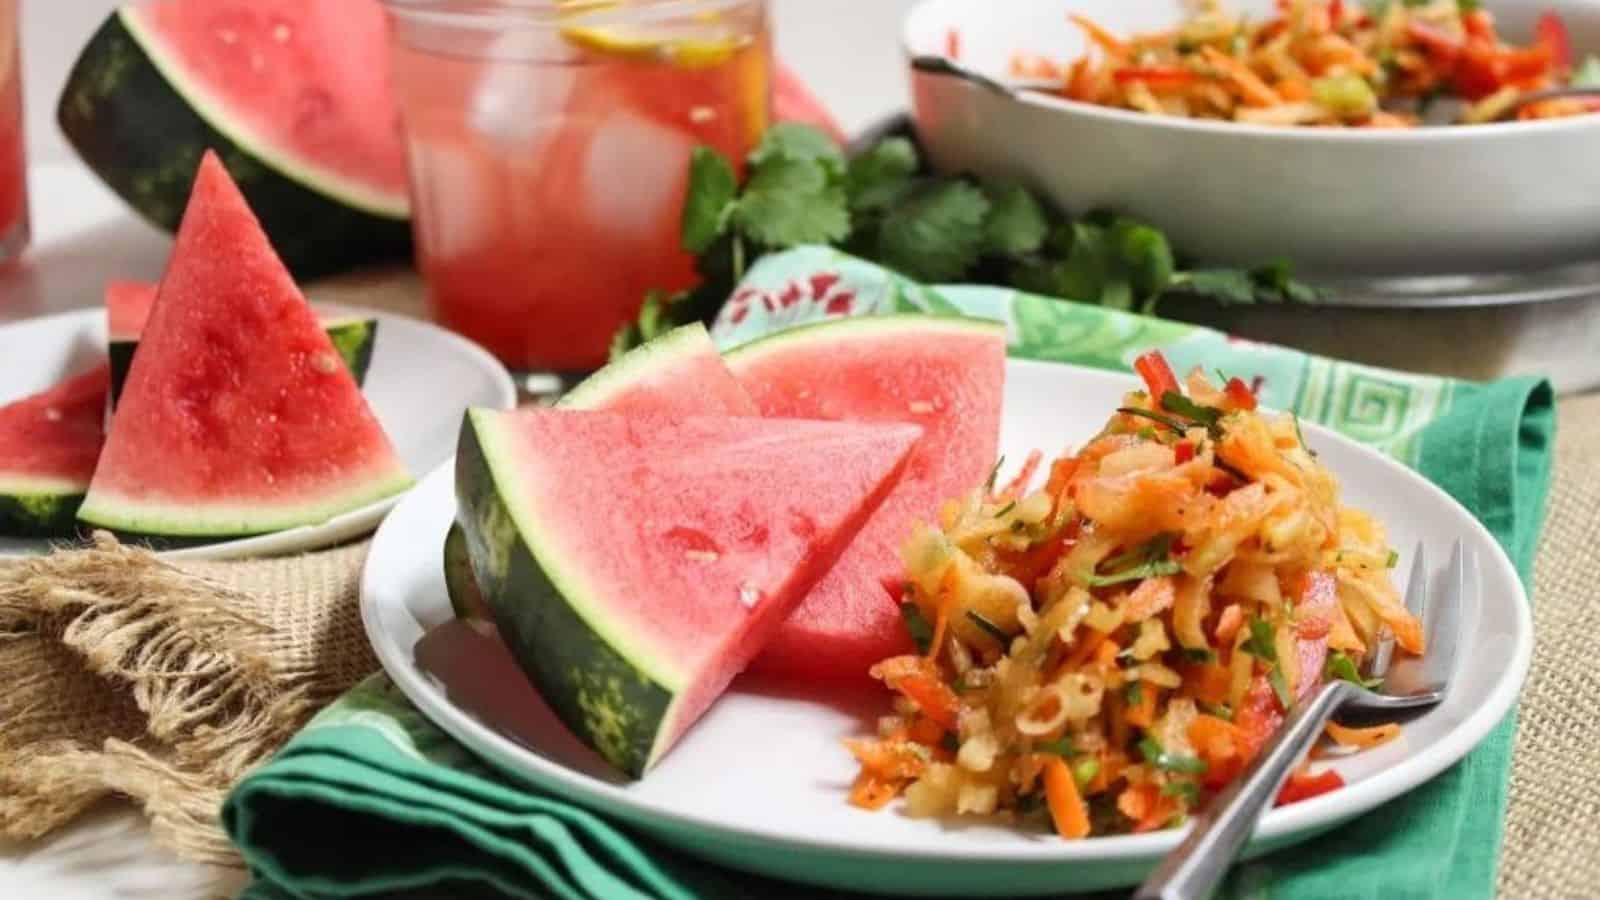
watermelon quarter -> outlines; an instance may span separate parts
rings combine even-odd
[[[997,455],[1005,365],[1005,333],[1002,324],[983,320],[912,315],[843,318],[781,332],[732,350],[725,359],[764,416],[886,423],[903,422],[921,425],[925,434],[908,460],[905,476],[840,560],[778,632],[753,669],[796,681],[864,679],[870,666],[888,656],[913,651],[897,606],[903,570],[899,551],[915,520],[933,522],[945,501],[959,497],[983,481]]]
[[[0,535],[36,537],[70,536],[75,530],[75,516],[89,484],[104,440],[104,420],[109,378],[108,368],[104,366],[67,380],[46,391],[0,406]]]
[[[110,363],[110,396],[112,405],[116,403],[158,290],[157,284],[132,281],[114,281],[107,284],[104,296],[107,316],[108,336],[107,352]],[[323,325],[336,350],[358,384],[363,384],[369,366],[377,334],[377,319],[352,316],[324,317]]]
[[[263,533],[316,523],[402,491],[411,480],[328,336],[269,244],[240,192],[214,154],[203,157],[190,201],[79,516],[86,523],[138,536],[178,540],[201,540]]]
[[[169,231],[178,226],[200,157],[209,148],[215,149],[245,194],[291,271],[303,277],[340,271],[365,261],[405,256],[410,246],[405,159],[388,73],[387,26],[378,0],[159,0],[123,7],[113,12],[79,55],[56,110],[63,132],[86,164],[143,216]]]
[[[554,711],[585,742],[622,771],[638,777],[661,758],[755,655],[893,487],[920,428],[726,417],[678,418],[580,410],[527,409],[510,412],[471,410],[463,427],[456,468],[457,506],[477,581],[511,652]]]

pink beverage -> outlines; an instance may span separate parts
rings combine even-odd
[[[26,191],[26,167],[23,130],[19,29],[19,0],[0,0],[0,266],[14,261],[20,254],[28,239],[28,225]]]
[[[680,246],[680,222],[691,150],[706,143],[740,165],[768,123],[771,55],[764,5],[760,0],[642,0],[627,2],[459,4],[441,0],[387,0],[393,23],[395,84],[407,137],[417,255],[436,319],[482,344],[514,369],[576,371],[603,365],[612,335],[635,316],[647,290],[688,288],[695,280],[692,259]]]

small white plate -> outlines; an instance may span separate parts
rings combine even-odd
[[[812,884],[940,896],[1060,894],[1133,884],[1180,839],[1178,832],[1065,841],[1004,826],[911,819],[894,810],[865,813],[844,800],[856,768],[839,739],[868,732],[888,697],[807,697],[740,680],[646,779],[630,783],[609,769],[559,724],[497,640],[453,620],[443,582],[440,545],[455,512],[452,468],[435,471],[399,504],[377,532],[362,580],[362,613],[368,635],[385,670],[430,719],[489,762],[543,790],[617,818],[676,846],[726,865]],[[1423,539],[1441,562],[1459,536],[1479,556],[1478,591],[1469,591],[1459,667],[1449,701],[1408,724],[1401,740],[1333,764],[1350,784],[1342,790],[1267,813],[1250,850],[1255,854],[1307,839],[1417,786],[1464,756],[1504,717],[1524,681],[1533,643],[1528,603],[1512,565],[1490,535],[1470,514],[1430,482],[1386,457],[1324,429],[1306,426],[1311,441],[1344,484],[1346,500],[1377,515],[1406,556]],[[1001,450],[1016,461],[1036,447],[1051,455],[1080,444],[1099,429],[1124,392],[1137,386],[1132,377],[1072,366],[1009,360]]]
[[[477,345],[433,325],[413,319],[354,307],[319,305],[319,311],[378,319],[378,333],[363,392],[406,465],[419,477],[452,456],[464,410],[470,406],[509,407],[515,403],[515,386],[503,366]],[[23,321],[0,328],[0,404],[40,391],[68,376],[91,368],[105,359],[106,328],[103,310],[92,309]],[[220,559],[281,554],[329,546],[371,531],[400,498],[392,497],[345,513],[318,525],[165,552],[168,557]],[[37,554],[49,549],[50,541],[0,537],[0,556]]]

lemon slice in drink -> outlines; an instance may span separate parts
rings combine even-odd
[[[595,53],[644,61],[656,60],[687,68],[713,67],[729,61],[751,38],[739,35],[719,24],[715,12],[697,16],[698,22],[691,33],[680,26],[670,29],[609,25],[568,25],[561,29],[562,37],[571,44]],[[621,8],[627,4],[621,0],[566,0],[560,5],[563,11],[577,17],[597,10]]]

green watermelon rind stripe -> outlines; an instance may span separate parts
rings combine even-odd
[[[676,328],[636,348],[592,375],[561,398],[558,405],[564,408],[583,409],[598,409],[609,403],[618,393],[635,388],[646,380],[651,373],[659,371],[675,359],[689,357],[704,351],[715,355],[716,351],[703,325],[695,323]]]
[[[726,351],[724,356],[730,366],[749,365],[773,353],[790,352],[796,347],[815,342],[832,344],[852,338],[895,337],[903,339],[908,333],[938,333],[956,335],[973,335],[989,333],[1005,334],[1006,325],[997,320],[974,317],[900,313],[828,319],[789,328],[760,337]]]
[[[514,658],[558,717],[613,766],[637,778],[656,760],[662,735],[672,729],[678,699],[687,680],[644,653],[623,650],[639,643],[629,640],[590,603],[594,588],[558,562],[559,546],[534,510],[506,498],[526,495],[503,430],[495,422],[496,411],[471,410],[465,420],[457,456],[458,521],[466,534],[477,583]]]
[[[319,490],[315,502],[272,502],[257,500],[240,503],[203,504],[192,500],[173,503],[158,503],[92,490],[77,514],[80,522],[135,538],[233,538],[283,531],[298,527],[319,525],[338,516],[402,493],[415,482],[397,459],[393,466],[363,479],[356,485],[335,493]]]
[[[354,208],[375,216],[403,221],[410,217],[409,202],[404,192],[393,196],[353,182],[342,176],[291,160],[283,149],[276,147],[272,141],[249,130],[223,113],[223,102],[208,96],[194,76],[184,71],[182,67],[163,47],[162,42],[139,19],[138,6],[125,6],[116,11],[124,28],[140,45],[152,64],[172,87],[209,126],[239,146],[248,148],[252,154],[282,175],[321,193],[338,199]]]
[[[77,532],[76,514],[84,498],[87,485],[63,479],[0,475],[0,535],[23,537],[71,537]]]

